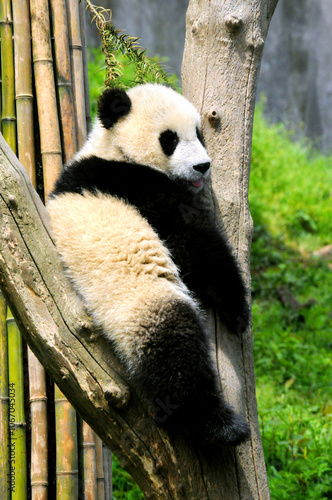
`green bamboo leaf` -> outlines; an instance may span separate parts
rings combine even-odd
[[[149,82],[164,83],[177,88],[174,79],[167,72],[165,68],[148,57],[145,50],[139,45],[140,38],[131,36],[125,33],[120,29],[115,27],[111,22],[112,12],[107,9],[102,9],[95,6],[88,0],[86,0],[87,6],[91,14],[92,19],[96,24],[102,39],[102,50],[104,54],[107,69],[106,74],[105,86],[118,86],[122,88],[128,88],[129,84],[122,81],[123,69],[123,64],[114,55],[121,53],[132,63],[134,63],[136,74],[133,83],[140,83]],[[110,18],[106,21],[105,14]]]

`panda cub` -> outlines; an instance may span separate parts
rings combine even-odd
[[[206,196],[204,186],[210,172],[210,161],[202,139],[199,113],[184,97],[167,87],[156,84],[144,84],[128,90],[106,89],[99,99],[97,119],[85,145],[63,170],[48,203],[55,240],[70,279],[87,306],[95,322],[110,341],[136,385],[155,411],[155,422],[170,432],[187,432],[196,438],[201,437],[202,445],[237,444],[249,438],[250,432],[247,422],[224,399],[219,389],[203,314],[199,305],[214,306],[228,329],[238,333],[248,325],[248,309],[243,281],[236,261],[226,240],[215,227],[214,220],[201,202],[201,197]],[[156,409],[158,404],[172,407],[162,418]]]

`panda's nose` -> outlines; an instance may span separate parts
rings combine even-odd
[[[193,169],[203,174],[210,168],[210,162],[204,162],[206,163],[201,163],[193,166]]]

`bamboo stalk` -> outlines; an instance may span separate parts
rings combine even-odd
[[[31,39],[30,24],[29,5],[28,0],[12,0],[14,28],[15,80],[15,91],[17,122],[17,138],[18,156],[28,173],[30,179],[35,187],[36,185],[34,139],[33,106],[32,72],[31,61]]]
[[[23,359],[22,337],[8,307],[7,310],[8,357],[9,401],[9,433],[10,487],[12,500],[25,500],[27,496],[26,440],[24,406]],[[14,84],[15,80],[13,34],[13,24],[10,0],[1,0],[0,5],[1,64],[2,86],[2,113],[1,118],[3,135],[11,149],[16,153],[17,149],[16,137],[15,90]]]
[[[87,132],[91,127],[91,121],[88,82],[87,65],[87,51],[85,35],[85,9],[82,1],[80,5],[74,0],[66,0],[69,22],[70,44],[72,67],[72,76],[74,95],[76,126],[78,137],[77,144],[79,149],[86,140]],[[83,422],[83,462],[84,492],[85,498],[96,498],[97,492],[96,461],[95,439],[99,439],[85,422]]]
[[[77,1],[68,5],[68,14],[71,20],[71,58],[69,52],[69,41],[67,37],[67,30],[63,28],[67,25],[67,14],[65,0],[51,0],[52,22],[55,45],[55,56],[57,72],[57,81],[59,98],[63,144],[63,149],[66,163],[72,158],[77,148],[77,143],[81,146],[86,139],[85,114],[85,91],[84,87],[82,59],[80,36],[80,27],[75,16],[79,13]],[[84,494],[86,498],[96,498],[95,451],[90,447],[95,446],[93,431],[83,422],[83,466]],[[74,88],[75,104],[73,104],[72,85],[72,78],[74,82]],[[77,123],[78,135],[74,130]],[[57,435],[62,431],[58,426]],[[74,411],[70,408],[69,412]],[[71,63],[73,67],[71,72]]]
[[[32,183],[36,188],[36,176],[34,142],[33,107],[33,99],[31,53],[31,42],[29,4],[27,0],[12,0],[14,25],[15,78],[16,88],[17,128],[18,147],[19,159],[27,171]],[[44,369],[30,349],[28,349],[29,387],[31,418],[31,464],[30,475],[32,500],[42,500],[47,499],[48,485],[47,456],[47,412],[46,377]]]
[[[10,449],[11,457],[14,461],[11,463],[12,477],[12,485],[14,488],[11,492],[11,500],[27,500],[27,474],[26,451],[26,435],[24,405],[23,357],[22,340],[21,335],[10,311],[8,307],[7,312],[8,351],[9,379],[9,418],[10,440]]]
[[[2,111],[1,120],[2,132],[8,144],[16,154],[16,120],[15,109],[14,86],[14,72],[13,35],[13,25],[10,0],[1,0],[0,5],[0,26],[1,48],[1,64],[2,86]]]
[[[54,42],[54,49],[56,68],[56,76],[60,114],[60,127],[64,157],[66,163],[73,157],[77,149],[76,114],[73,95],[71,66],[72,60],[70,53],[68,31],[68,24],[66,2],[65,0],[51,0],[51,14]],[[57,402],[57,409],[61,407],[62,419],[56,418],[56,428],[57,454],[62,458],[57,463],[57,494],[60,499],[66,494],[70,497],[75,489],[79,487],[77,475],[77,485],[74,477],[68,473],[68,478],[66,478],[63,469],[64,463],[70,464],[70,470],[75,470],[79,467],[75,465],[79,458],[78,449],[73,457],[73,452],[70,448],[60,445],[68,438],[77,443],[77,437],[75,425],[77,417],[75,411],[60,392],[57,387],[54,394],[59,394],[59,399]],[[82,465],[84,477],[84,456]],[[71,424],[66,429],[67,421]],[[82,488],[84,491],[84,478]],[[69,434],[74,431],[76,434]]]
[[[77,136],[77,145],[79,149],[81,148],[86,139],[87,132],[86,123],[85,98],[84,87],[84,77],[82,47],[82,43],[80,29],[80,25],[79,8],[77,0],[66,0],[69,25],[70,41],[70,45],[72,68],[72,77],[74,93],[74,100]]]
[[[41,149],[45,191],[46,197],[51,191],[62,167],[62,157],[61,142],[57,108],[56,95],[54,77],[52,52],[50,34],[49,9],[47,0],[30,0],[31,22],[33,54],[33,60],[40,132]]]
[[[56,68],[56,77],[58,93],[58,98],[60,110],[60,119],[63,150],[65,164],[74,156],[77,148],[76,139],[75,113],[74,109],[72,83],[71,66],[69,44],[66,4],[65,0],[51,0],[51,14],[54,42],[54,49]]]
[[[97,491],[97,500],[105,500],[105,482],[103,462],[103,444],[101,439],[95,434],[96,454],[96,469]]]
[[[28,351],[29,377],[29,386],[31,417],[31,495],[33,500],[46,500],[48,496],[48,476],[47,461],[48,457],[47,422],[47,408],[46,381],[45,372],[42,366],[29,348]]]
[[[8,345],[6,319],[6,302],[0,288],[0,406],[0,468],[1,472],[0,479],[0,498],[6,500],[10,500],[10,490],[11,482],[9,456],[9,399],[8,395],[9,391],[8,366]],[[2,128],[2,94],[3,90],[2,79],[2,64],[0,64],[0,131]],[[4,47],[2,38],[3,34],[3,29],[1,25],[0,32],[0,59],[3,60],[3,53]],[[0,1],[0,21],[4,20],[3,4]]]
[[[0,471],[0,496],[1,500],[10,500],[9,451],[9,440],[8,427],[9,423],[8,418],[9,405],[8,390],[8,348],[7,338],[6,319],[6,303],[0,289],[0,405]]]
[[[102,444],[103,458],[104,475],[105,481],[105,500],[112,500],[112,461],[111,456],[108,448],[104,443]]]
[[[77,425],[78,447],[78,464],[79,476],[78,474],[79,482],[79,488],[78,497],[79,499],[84,498],[84,468],[83,445],[83,421],[82,417],[78,414],[77,415]]]
[[[102,444],[103,461],[104,477],[104,482],[105,486],[104,488],[105,496],[105,500],[112,500],[109,493],[110,492],[109,483],[109,476],[108,457],[108,450],[107,446],[103,443]]]
[[[64,396],[58,387],[55,385],[55,409],[56,431],[56,498],[59,500],[75,500],[78,496],[78,455],[77,432],[77,427],[76,412]]]
[[[0,133],[2,129],[1,125],[2,111],[2,82],[1,65],[1,30],[0,33]]]
[[[88,134],[90,132],[92,124],[91,121],[90,102],[89,93],[88,65],[88,61],[86,29],[86,18],[85,13],[86,9],[85,0],[81,0],[79,5],[80,11],[80,25],[82,41],[82,50],[83,62],[84,80],[85,102],[86,121],[87,131]]]
[[[110,500],[114,499],[113,498],[113,490],[112,483],[113,479],[112,466],[112,452],[110,448],[107,448],[108,458],[109,479],[109,496]]]
[[[93,500],[97,499],[97,485],[96,462],[96,454],[95,435],[91,428],[87,423],[83,421],[82,428],[82,433],[83,441],[82,439],[83,457],[83,474],[84,494],[84,498],[88,500]]]

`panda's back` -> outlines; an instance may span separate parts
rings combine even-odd
[[[101,274],[107,271],[112,271],[111,275],[120,272],[127,275],[129,282],[138,278],[154,279],[162,277],[171,281],[178,281],[178,275],[177,270],[171,259],[169,254],[152,228],[133,206],[118,198],[100,193],[93,194],[86,192],[82,195],[70,193],[51,199],[48,204],[48,209],[51,217],[53,233],[58,247],[71,272],[82,272],[82,262],[86,263],[84,274]]]
[[[140,307],[136,300],[147,301],[150,297],[165,293],[169,288],[178,289],[180,293],[185,287],[179,278],[177,269],[167,251],[152,228],[136,209],[124,201],[102,193],[92,194],[85,191],[84,195],[69,193],[52,198],[48,204],[54,238],[63,260],[66,264],[67,272],[76,289],[85,300],[90,310],[96,311],[102,317],[116,318],[125,315],[129,317],[134,307]],[[104,303],[108,311],[102,311]]]

